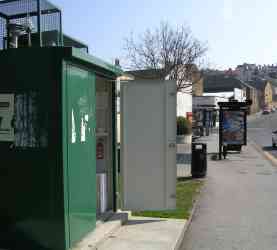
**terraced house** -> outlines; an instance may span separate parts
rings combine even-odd
[[[255,80],[248,81],[247,84],[253,87],[257,90],[258,94],[258,101],[260,109],[264,108],[265,107],[269,107],[271,108],[273,104],[273,90],[271,82],[269,80],[261,79],[253,79]]]

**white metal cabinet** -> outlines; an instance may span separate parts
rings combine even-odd
[[[138,210],[151,210],[174,209],[176,206],[176,82],[172,81],[150,80],[142,81],[132,81],[128,83],[122,83],[121,90],[121,166],[123,177],[123,205],[125,209]]]

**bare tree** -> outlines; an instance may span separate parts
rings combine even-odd
[[[199,81],[201,77],[201,73],[198,69],[199,64],[207,51],[207,46],[199,41],[193,36],[189,27],[183,25],[179,27],[173,27],[167,23],[161,23],[160,27],[154,30],[148,30],[135,40],[133,34],[125,40],[125,46],[124,48],[126,52],[129,65],[128,68],[134,70],[140,70],[151,69],[156,71],[159,77],[177,81],[177,85],[178,91],[191,91],[192,87],[192,84]]]

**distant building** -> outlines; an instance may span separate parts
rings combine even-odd
[[[270,80],[272,87],[272,92],[273,98],[272,96],[273,101],[273,105],[276,106],[277,106],[277,79],[271,79],[271,82]]]
[[[270,107],[272,107],[273,101],[273,90],[271,82],[268,80],[256,78],[256,79],[249,81],[246,83],[256,89],[258,93],[258,97],[259,103],[260,108],[264,108],[265,106]]]
[[[252,100],[252,104],[249,108],[248,112],[249,116],[250,114],[254,114],[260,111],[261,107],[260,105],[259,94],[258,90],[254,87],[246,83],[243,84],[245,84],[247,88],[246,89],[246,99],[248,100]]]
[[[248,81],[250,81],[258,77],[259,78],[265,78],[265,79],[269,77],[272,78],[277,78],[277,65],[263,65],[249,64],[245,63],[241,65],[238,65],[235,70],[238,79],[245,82]]]
[[[249,64],[245,63],[236,67],[237,77],[240,80],[244,82],[252,80],[252,78],[257,70],[257,66],[254,64]]]
[[[244,101],[246,98],[246,92],[247,86],[241,81],[234,77],[227,76],[224,74],[214,74],[216,75],[212,75],[204,76],[204,94],[202,95],[209,96],[217,96],[225,98],[235,99],[239,101]]]
[[[201,73],[195,65],[193,67],[192,75],[191,73],[192,90],[192,95],[195,96],[202,96],[204,91],[204,81],[202,71]]]
[[[204,109],[219,110],[219,106],[218,103],[221,102],[228,102],[228,98],[221,97],[217,96],[195,96],[197,97],[193,97],[193,110]]]

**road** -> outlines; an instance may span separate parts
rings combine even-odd
[[[272,136],[272,131],[276,131],[277,129],[277,112],[267,115],[260,115],[255,119],[249,121],[248,124],[248,138],[253,141],[257,144],[262,147],[264,151],[267,151],[273,155],[277,158],[277,150],[272,148],[272,139],[271,134]]]

